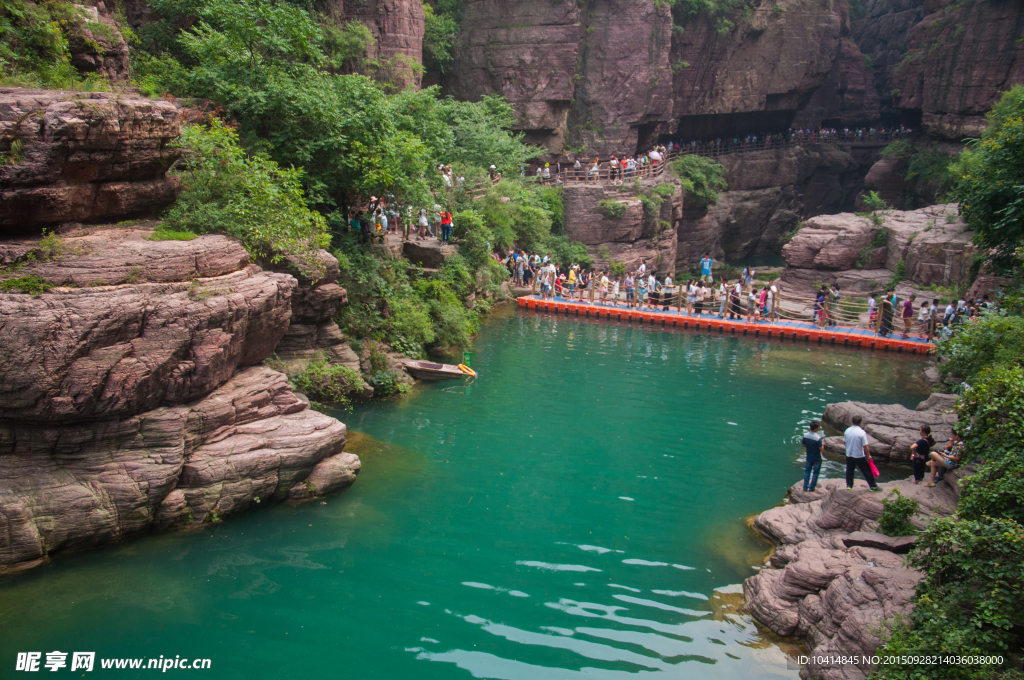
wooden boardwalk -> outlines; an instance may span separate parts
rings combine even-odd
[[[879,337],[871,329],[840,326],[822,328],[808,322],[780,320],[773,325],[766,321],[748,323],[744,320],[721,319],[716,313],[706,313],[700,316],[689,316],[685,312],[646,310],[595,303],[594,304],[557,298],[546,300],[534,295],[517,297],[518,306],[527,309],[597,319],[607,319],[698,330],[722,334],[738,335],[877,350],[918,354],[927,354],[935,348],[934,344],[915,337],[904,339],[898,337],[899,331],[893,332],[897,337]]]

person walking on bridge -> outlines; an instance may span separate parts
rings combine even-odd
[[[707,284],[711,284],[713,279],[712,272],[713,261],[709,256],[705,255],[701,260],[699,264],[701,269],[702,280]]]

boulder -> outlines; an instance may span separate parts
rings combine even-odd
[[[71,58],[71,64],[81,73],[95,73],[105,77],[112,82],[128,82],[130,69],[129,58],[129,48],[116,21],[109,15],[102,0],[86,0],[87,4],[78,4],[72,5],[78,12],[80,18],[65,28],[68,38],[68,48]]]
[[[431,269],[439,269],[448,257],[457,252],[456,246],[444,246],[437,240],[411,240],[402,242],[402,253],[410,262]]]
[[[62,232],[60,240],[54,246],[38,239],[26,239],[3,242],[0,246],[0,265],[18,265],[16,275],[21,276],[35,275],[59,286],[80,288],[129,284],[185,282],[197,277],[206,278],[220,277],[244,269],[250,261],[249,254],[236,239],[218,235],[203,235],[188,241],[149,241],[153,231],[136,226],[122,228],[92,228],[84,227]]]
[[[181,153],[167,145],[180,134],[179,111],[169,102],[116,93],[96,92],[70,92],[0,87],[0,151],[7,152],[15,139],[23,141],[20,160],[0,166],[0,228],[21,231],[64,222],[108,220],[158,211],[175,200],[181,181],[165,174]]]
[[[347,488],[352,485],[361,468],[361,464],[357,455],[350,453],[341,453],[325,459],[318,463],[303,482],[292,487],[289,493],[290,500],[302,500],[313,497],[327,495]]]
[[[922,403],[915,411],[900,405],[879,405],[860,402],[845,402],[828,404],[822,419],[826,426],[841,432],[851,425],[853,416],[860,415],[863,421],[862,426],[868,436],[872,454],[880,460],[887,460],[895,462],[907,462],[910,458],[910,446],[920,438],[919,428],[928,424],[939,447],[948,443],[953,426],[958,418],[952,410],[951,395],[933,395],[930,399]],[[825,443],[825,450],[837,453],[846,451],[840,437],[828,437]]]

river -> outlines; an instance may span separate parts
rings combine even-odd
[[[128,543],[58,557],[42,568],[0,581],[0,677],[12,677],[16,652],[95,651],[98,657],[209,657],[211,671],[168,670],[168,674],[210,678],[489,678],[515,680],[612,679],[639,677],[739,679],[797,678],[785,661],[795,648],[762,635],[740,608],[739,584],[759,566],[767,548],[748,534],[743,519],[780,502],[787,487],[803,475],[798,433],[829,402],[851,399],[914,405],[923,397],[912,387],[921,359],[532,314],[508,306],[488,319],[474,347],[475,383],[420,384],[403,400],[368,403],[335,414],[350,426],[350,450],[362,455],[363,470],[353,489],[344,494],[308,504],[268,506],[196,532],[155,535]],[[104,671],[98,667],[85,677],[148,677],[154,672]],[[839,464],[827,462],[825,476],[841,475]]]

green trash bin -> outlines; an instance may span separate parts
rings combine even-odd
[[[473,352],[463,352],[463,359],[462,363],[468,367],[472,367],[472,362]]]

